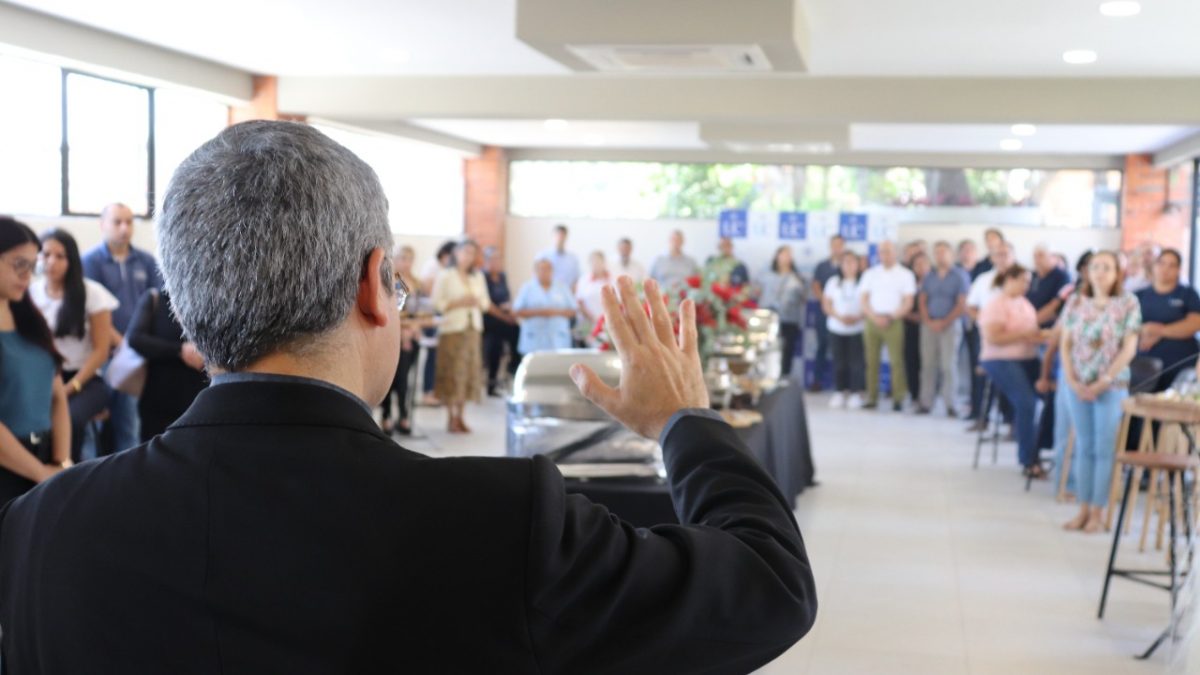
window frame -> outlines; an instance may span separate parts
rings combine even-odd
[[[156,88],[119,79],[65,67],[61,68],[60,91],[62,119],[60,151],[61,159],[61,195],[60,216],[99,217],[99,213],[76,211],[70,210],[70,184],[69,109],[67,80],[71,74],[105,81],[144,90],[147,94],[147,117],[148,121],[146,195],[147,212],[134,215],[146,219],[153,218],[156,209],[155,196],[155,100]]]

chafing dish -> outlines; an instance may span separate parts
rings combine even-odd
[[[713,400],[727,408],[732,397],[749,393],[753,402],[764,391],[772,389],[778,385],[782,376],[782,354],[779,337],[780,328],[778,316],[775,312],[765,309],[755,309],[743,312],[747,325],[745,333],[717,335],[710,350],[706,372],[706,380]]]
[[[657,443],[631,432],[581,395],[569,375],[570,365],[578,363],[591,367],[609,386],[617,386],[622,364],[615,353],[595,350],[559,350],[529,354],[524,357],[514,379],[513,391],[507,403],[506,449],[509,456],[524,457],[542,454],[554,460],[565,476],[583,479],[618,478],[658,479],[666,476],[660,449]]]

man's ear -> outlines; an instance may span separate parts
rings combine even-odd
[[[389,286],[392,276],[387,266],[387,253],[381,248],[374,248],[367,257],[360,280],[356,303],[357,309],[370,324],[379,327],[385,327],[390,319],[390,307],[395,301],[394,297],[395,289]]]

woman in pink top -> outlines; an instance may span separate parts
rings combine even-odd
[[[994,283],[1002,291],[984,305],[979,316],[982,346],[980,355],[981,365],[994,385],[1012,404],[1020,460],[1026,475],[1041,478],[1045,477],[1045,471],[1037,461],[1035,410],[1038,396],[1033,386],[1038,376],[1037,345],[1043,338],[1037,319],[1035,307],[1024,297],[1029,285],[1029,271],[1020,265],[1013,265],[996,275]]]

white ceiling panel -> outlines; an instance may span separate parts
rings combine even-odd
[[[1033,135],[1017,136],[1009,125],[852,124],[850,131],[851,150],[867,152],[915,152],[992,153],[1002,151],[1001,142],[1006,139],[1019,139],[1022,147],[1016,153],[1049,154],[1088,154],[1109,155],[1152,152],[1199,131],[1193,128],[1177,126],[1126,125],[1122,126],[1092,125],[1039,125]]]
[[[699,137],[699,124],[690,122],[559,121],[549,122],[543,120],[465,120],[447,119],[425,120],[412,120],[416,125],[486,145],[527,148],[590,148],[651,149],[700,149],[708,147]]]

